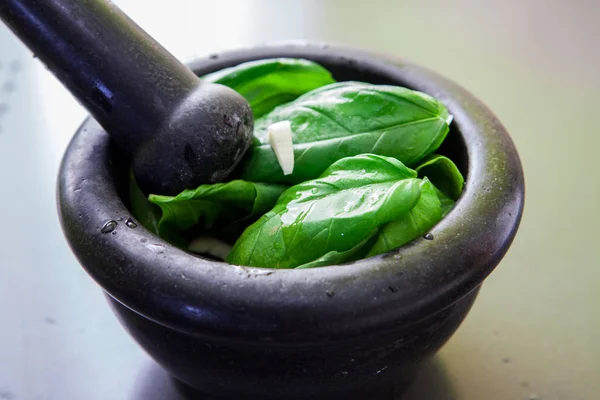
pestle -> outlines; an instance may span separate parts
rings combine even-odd
[[[252,112],[246,100],[233,90],[221,85],[204,83],[108,0],[1,0],[0,5],[0,18],[20,38],[91,114],[124,152],[130,157],[137,183],[146,194],[152,193],[172,195],[204,183],[214,183],[224,180],[240,160],[251,143],[253,125]]]

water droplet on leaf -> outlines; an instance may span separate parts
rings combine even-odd
[[[433,240],[434,238],[434,236],[430,233],[428,233],[424,235],[423,238],[427,240]]]
[[[130,228],[136,228],[138,226],[136,222],[131,218],[128,218],[125,223],[126,223],[126,226]]]

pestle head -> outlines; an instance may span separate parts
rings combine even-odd
[[[216,84],[200,83],[173,111],[157,129],[156,133],[137,146],[132,153],[133,171],[139,186],[147,194],[175,195],[186,189],[194,189],[202,184],[222,182],[229,175],[239,162],[251,143],[253,131],[253,116],[249,105],[243,97],[230,88]]]

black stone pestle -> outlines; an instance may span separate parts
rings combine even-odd
[[[0,0],[0,17],[7,25],[57,77],[110,135],[117,145],[131,157],[135,177],[143,192],[173,195],[184,189],[224,180],[240,160],[250,144],[253,126],[252,112],[246,100],[234,91],[221,85],[204,83],[189,69],[179,61],[108,0]]]

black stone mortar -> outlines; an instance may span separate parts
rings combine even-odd
[[[519,156],[507,132],[490,110],[463,88],[433,72],[408,62],[356,50],[322,45],[296,44],[260,47],[217,54],[191,63],[191,67],[198,76],[247,61],[275,57],[305,58],[316,61],[332,72],[336,80],[354,80],[404,86],[430,94],[443,102],[454,117],[450,132],[440,152],[452,157],[466,177],[465,190],[452,211],[423,238],[418,239],[396,251],[344,265],[298,270],[277,270],[243,267],[203,259],[174,247],[147,231],[130,214],[127,195],[128,163],[113,147],[108,134],[91,119],[86,120],[70,143],[63,160],[58,181],[59,216],[69,245],[86,271],[101,286],[120,321],[137,342],[175,378],[205,394],[218,399],[388,399],[402,393],[422,363],[432,357],[460,325],[473,303],[483,281],[505,255],[517,231],[524,205],[524,180]]]

